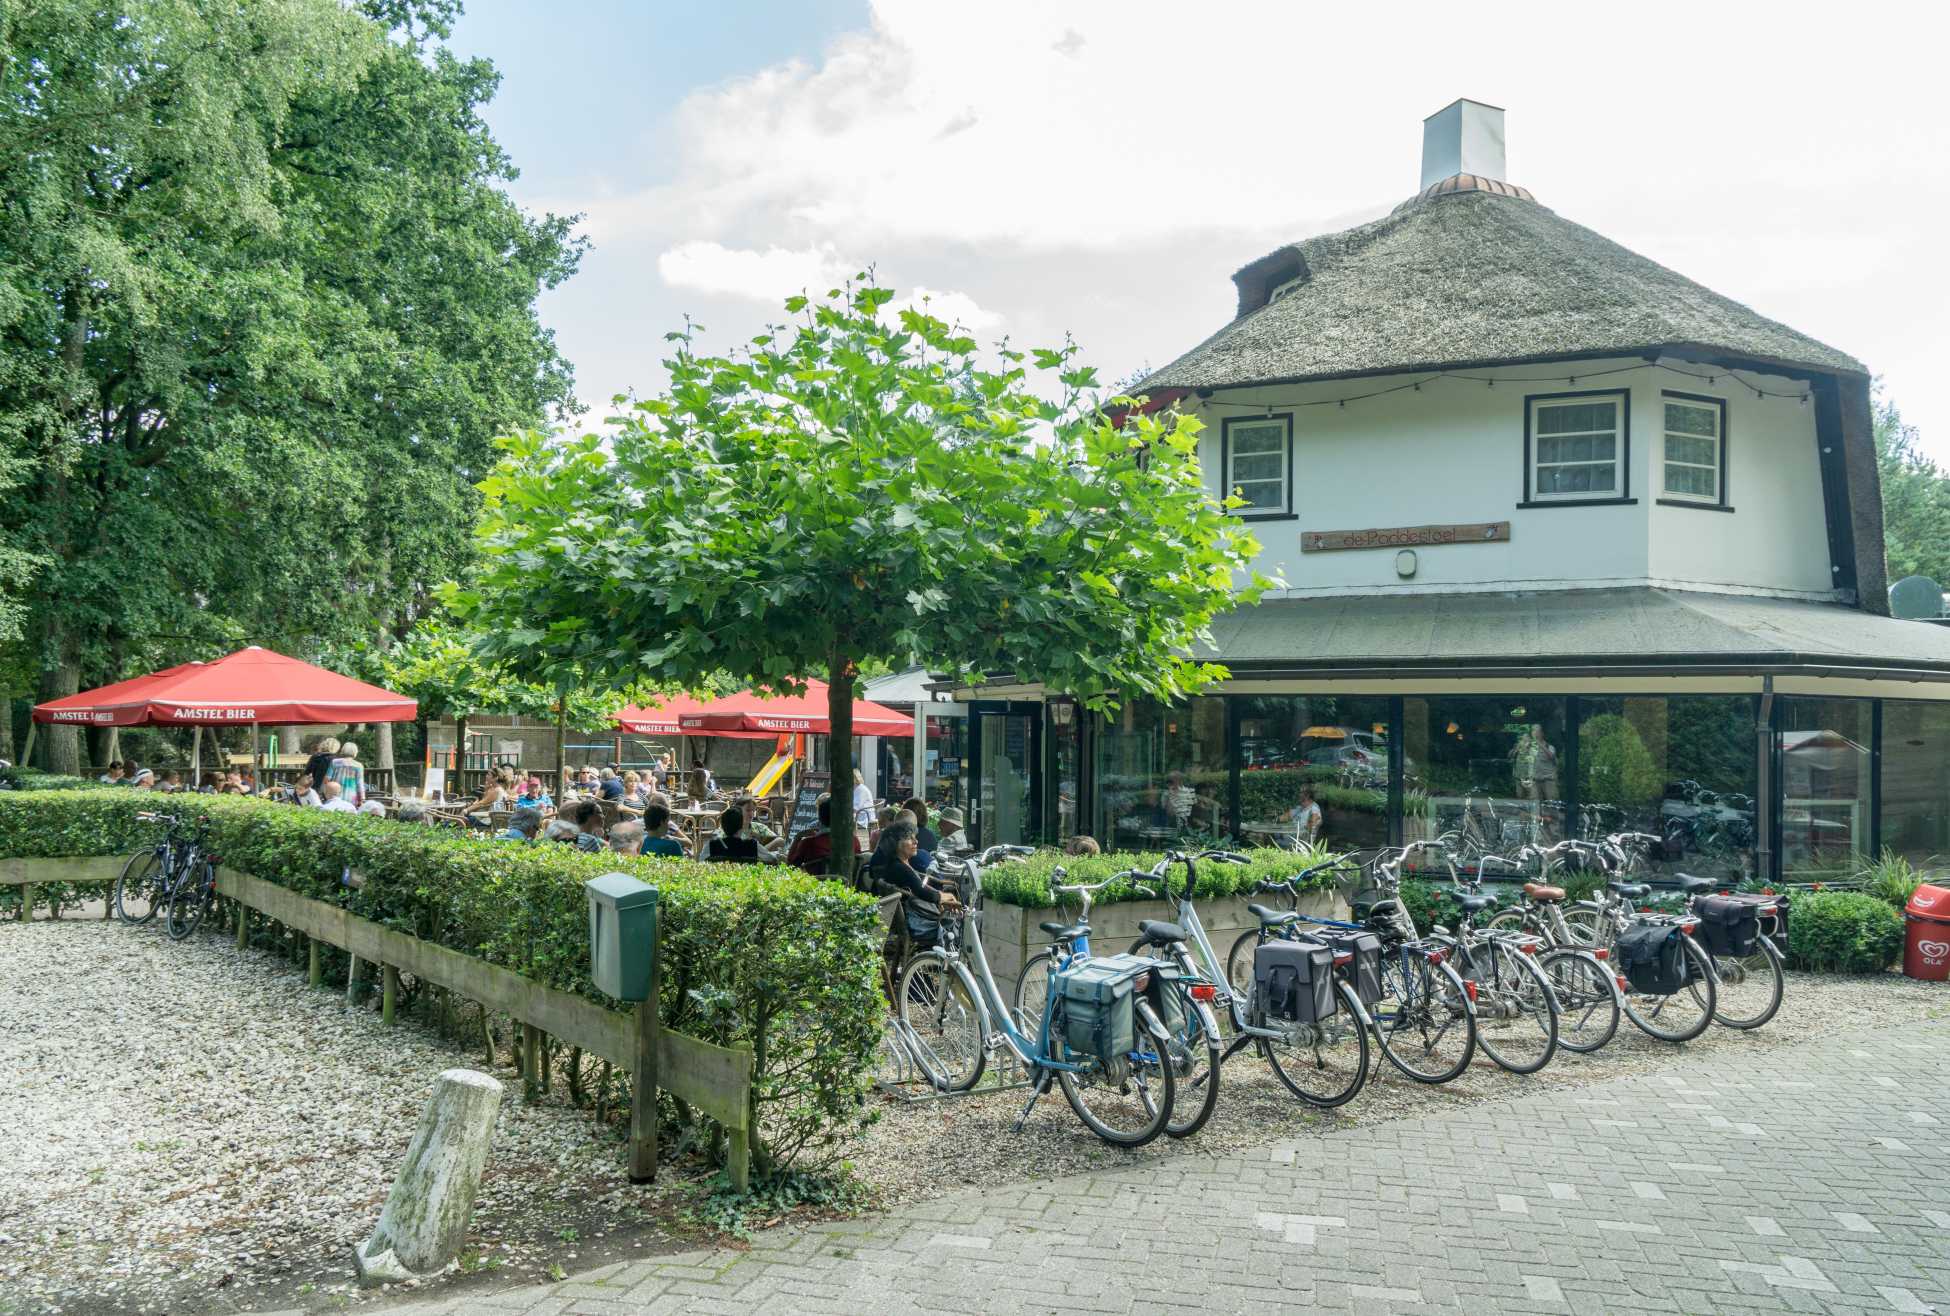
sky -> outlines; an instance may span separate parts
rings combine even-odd
[[[1508,177],[1559,213],[1867,363],[1935,458],[1950,464],[1950,148],[1941,127],[1940,33],[1927,6],[1858,2],[1841,22],[1833,5],[1707,6],[1165,4],[1144,0],[714,0],[471,0],[450,44],[495,61],[504,81],[485,118],[523,172],[511,190],[529,208],[578,215],[591,247],[579,274],[540,303],[596,419],[615,393],[658,389],[665,333],[695,320],[707,349],[726,350],[782,317],[782,300],[873,265],[882,283],[985,339],[1039,347],[1072,334],[1107,381],[1165,364],[1231,318],[1234,269],[1280,244],[1379,217],[1418,189],[1422,119],[1461,95],[1507,108]]]

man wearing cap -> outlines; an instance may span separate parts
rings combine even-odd
[[[964,814],[960,808],[949,807],[941,810],[938,816],[940,849],[937,853],[948,856],[959,856],[969,853],[972,848],[964,829]]]

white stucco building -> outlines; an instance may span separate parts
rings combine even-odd
[[[1666,834],[1669,864],[1734,876],[1833,872],[1884,845],[1919,855],[1950,849],[1950,629],[1888,618],[1867,367],[1850,356],[1686,279],[1558,214],[1506,175],[1502,110],[1460,100],[1426,121],[1420,189],[1380,220],[1266,252],[1238,270],[1236,317],[1137,386],[1150,407],[1181,407],[1206,422],[1200,454],[1213,493],[1236,492],[1263,548],[1257,567],[1285,585],[1215,625],[1213,652],[1233,674],[1215,693],[1175,708],[1130,707],[1113,722],[1053,711],[1049,691],[997,687],[978,693],[970,726],[967,791],[983,841],[1002,840],[983,751],[1036,762],[1023,830],[1052,838],[1073,827],[1114,845],[1153,844],[1184,829],[1237,836],[1277,825],[1308,788],[1325,810],[1328,838],[1359,847],[1467,825],[1497,845],[1632,827]]]

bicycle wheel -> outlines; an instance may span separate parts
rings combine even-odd
[[[1296,1097],[1320,1108],[1335,1108],[1352,1099],[1366,1083],[1372,1065],[1367,1031],[1361,1024],[1357,997],[1352,987],[1338,977],[1335,982],[1335,1010],[1328,1018],[1312,1024],[1290,1024],[1265,1020],[1263,1026],[1283,1030],[1283,1039],[1258,1038],[1261,1053],[1281,1081]]]
[[[178,883],[171,895],[168,912],[167,931],[172,940],[185,940],[193,936],[215,899],[215,875],[210,865],[204,863]]]
[[[1164,1132],[1170,1118],[1176,1094],[1174,1067],[1163,1060],[1163,1044],[1169,1036],[1146,1001],[1135,1003],[1137,1038],[1132,1051],[1108,1062],[1068,1053],[1060,1038],[1052,1038],[1051,1051],[1060,1059],[1088,1066],[1080,1070],[1058,1070],[1058,1078],[1067,1101],[1083,1123],[1106,1142],[1125,1147],[1143,1146]]]
[[[151,921],[165,901],[167,893],[162,860],[154,849],[131,856],[115,883],[112,898],[118,917],[127,924],[140,925]]]
[[[1608,966],[1582,952],[1564,947],[1542,953],[1541,966],[1549,977],[1559,1005],[1559,1046],[1577,1053],[1593,1053],[1607,1044],[1615,1034],[1621,1018],[1620,993]]]
[[[963,966],[952,964],[937,951],[916,956],[903,968],[897,986],[898,1015],[909,1030],[909,1045],[920,1047],[923,1053],[916,1057],[924,1072],[931,1072],[945,1091],[960,1092],[974,1088],[986,1066],[985,1029],[974,986]]]
[[[1784,979],[1781,955],[1769,939],[1762,937],[1754,954],[1746,957],[1713,957],[1713,966],[1717,980],[1714,1020],[1725,1026],[1742,1030],[1758,1028],[1768,1022],[1778,1011],[1783,999]]]
[[[1648,995],[1627,991],[1623,1003],[1624,1012],[1638,1028],[1656,1039],[1675,1043],[1691,1040],[1702,1034],[1713,1020],[1717,996],[1709,959],[1691,936],[1681,936],[1682,957],[1686,970],[1686,983],[1680,990],[1669,995]]]
[[[1477,1029],[1479,1046],[1497,1065],[1515,1074],[1532,1074],[1542,1069],[1555,1053],[1558,1044],[1559,1008],[1548,978],[1534,958],[1503,942],[1479,942],[1470,952],[1477,971]]]
[[[1014,1003],[1014,1012],[1019,1031],[1033,1043],[1040,1039],[1043,1017],[1049,1000],[1051,975],[1055,972],[1056,963],[1053,951],[1044,950],[1025,962],[1017,982]]]
[[[1385,1057],[1403,1074],[1416,1081],[1433,1084],[1450,1081],[1465,1071],[1474,1055],[1477,1041],[1476,1024],[1467,1007],[1467,993],[1460,976],[1448,963],[1434,964],[1421,954],[1398,949],[1383,952],[1382,999],[1370,1012],[1375,1034]]]
[[[1566,931],[1575,945],[1587,948],[1609,944],[1609,939],[1606,935],[1607,924],[1598,909],[1563,909],[1562,914]]]
[[[1181,998],[1185,1016],[1183,1029],[1165,1045],[1176,1080],[1176,1096],[1165,1132],[1173,1138],[1189,1137],[1204,1127],[1215,1110],[1220,1082],[1222,1043],[1217,1023],[1209,1006],[1186,995]],[[1178,1099],[1188,1103],[1183,1109],[1176,1104]],[[1183,990],[1175,986],[1167,990]]]
[[[1501,932],[1524,932],[1529,931],[1527,911],[1520,907],[1513,907],[1499,912],[1485,924],[1487,930]]]

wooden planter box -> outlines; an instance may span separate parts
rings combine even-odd
[[[1031,909],[988,900],[982,910],[983,943],[992,973],[1005,1001],[1013,1004],[1018,979],[1025,961],[1050,946],[1050,938],[1038,926],[1045,921],[1073,922],[1079,906]],[[1138,901],[1098,906],[1092,910],[1092,947],[1100,955],[1126,951],[1137,936],[1140,920],[1174,920],[1177,907],[1158,901]],[[1257,918],[1247,911],[1248,898],[1236,896],[1198,901],[1199,914],[1215,953],[1224,958],[1240,933],[1257,926]],[[1336,892],[1315,892],[1302,899],[1300,912],[1322,918],[1349,919],[1351,911],[1345,899]],[[1214,970],[1224,973],[1223,963]]]

